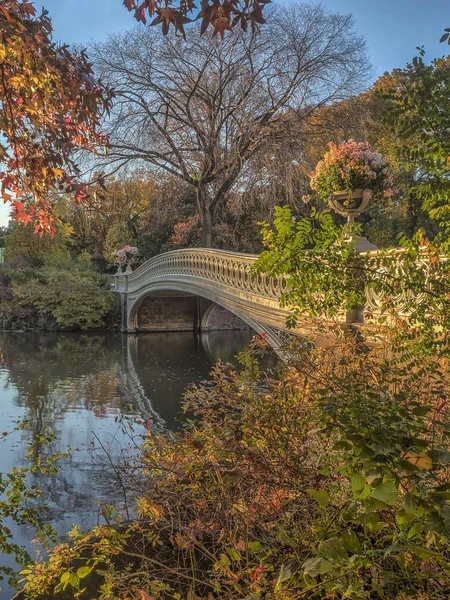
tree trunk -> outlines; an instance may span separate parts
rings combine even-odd
[[[213,247],[212,241],[212,237],[213,215],[209,206],[208,197],[206,187],[200,184],[197,190],[197,201],[200,215],[202,222],[202,230],[201,239],[202,247],[209,248]]]
[[[202,234],[201,239],[202,243],[202,247],[209,248],[213,248],[212,237],[212,217],[211,213],[208,208],[204,213],[202,217]]]

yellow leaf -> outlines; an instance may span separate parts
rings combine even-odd
[[[432,460],[425,452],[417,453],[412,451],[408,451],[404,458],[409,462],[418,468],[422,470],[430,470],[432,467]]]
[[[9,78],[8,82],[12,87],[17,88],[22,84],[23,80],[23,78],[19,76],[15,76],[10,78]]]

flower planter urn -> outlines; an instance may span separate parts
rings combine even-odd
[[[363,213],[370,207],[373,199],[373,191],[370,189],[354,189],[350,195],[348,191],[337,191],[329,196],[329,204],[336,213],[346,216],[349,223],[354,223],[354,217]]]

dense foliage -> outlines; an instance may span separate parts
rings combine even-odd
[[[449,488],[448,374],[446,368],[433,360],[420,363],[405,358],[397,363],[385,358],[382,350],[363,354],[354,340],[335,339],[334,345],[319,349],[301,343],[290,347],[291,361],[276,377],[260,369],[256,355],[262,349],[259,343],[241,357],[243,368],[238,373],[225,366],[216,366],[211,383],[189,392],[186,406],[197,414],[197,420],[175,439],[149,431],[138,462],[124,466],[121,475],[125,480],[135,474],[141,481],[142,495],[137,501],[140,519],[128,524],[99,526],[87,535],[75,530],[69,542],[52,551],[49,562],[25,572],[24,598],[153,598],[157,599],[314,598],[392,599],[447,598],[450,591],[448,541],[449,513]]]
[[[108,277],[96,271],[88,254],[82,254],[73,260],[67,248],[67,244],[60,237],[48,238],[40,238],[25,228],[19,226],[9,234],[5,251],[6,261],[0,268],[0,326],[5,329],[43,329],[56,330],[91,329],[107,325],[114,326],[116,322],[117,299],[112,291],[108,290]]]
[[[450,116],[448,110],[448,103],[450,63],[448,58],[437,59],[428,64],[419,55],[405,69],[397,73],[386,86],[379,91],[387,101],[387,110],[384,116],[385,121],[397,132],[397,140],[393,144],[393,149],[403,160],[412,163],[416,172],[415,180],[412,187],[414,192],[423,203],[423,208],[444,227],[448,229],[449,213],[449,195],[450,191],[448,158],[450,151],[448,136],[450,125]]]
[[[30,1],[6,0],[0,4],[0,28],[2,32],[0,43],[0,166],[1,200],[11,203],[15,219],[26,222],[33,222],[37,231],[41,233],[54,230],[54,219],[49,192],[55,188],[68,191],[74,190],[77,202],[86,195],[83,187],[77,180],[80,171],[73,159],[74,151],[82,148],[92,152],[106,143],[99,130],[99,118],[110,106],[111,94],[94,78],[92,68],[84,51],[79,52],[53,42],[51,22],[45,10],[37,17],[34,5]]]

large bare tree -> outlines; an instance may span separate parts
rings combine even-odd
[[[186,41],[172,35],[164,37],[152,28],[141,28],[133,32],[111,37],[93,48],[98,75],[115,89],[116,97],[111,117],[106,126],[111,145],[107,162],[110,171],[135,164],[147,163],[153,169],[168,172],[194,187],[202,223],[202,244],[211,248],[214,221],[219,208],[223,206],[231,189],[244,185],[252,159],[261,153],[271,153],[275,158],[280,150],[301,144],[302,124],[320,107],[360,91],[369,70],[364,41],[355,33],[352,17],[329,13],[322,5],[299,4],[283,9],[278,8],[259,33],[237,31],[222,41],[202,37],[199,27],[193,26]]]

